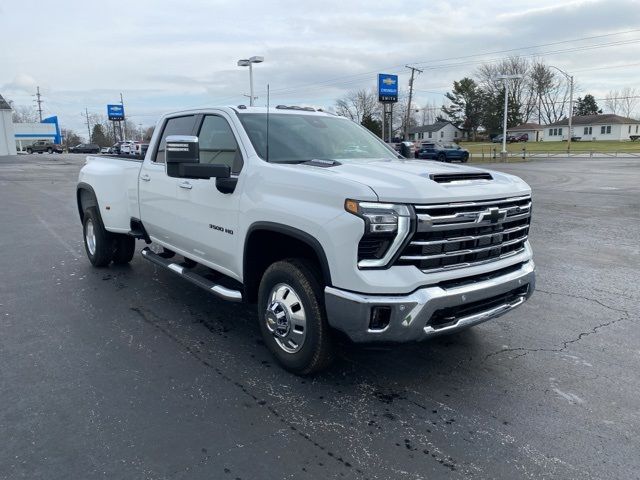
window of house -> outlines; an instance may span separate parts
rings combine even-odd
[[[561,136],[562,134],[562,128],[559,128],[558,131],[558,135]]]
[[[428,132],[429,134],[428,133],[428,138],[430,138],[431,140],[432,136],[432,132]]]
[[[631,125],[629,125],[628,128],[628,133],[631,133]]]
[[[440,133],[440,137],[443,138],[444,137],[444,133],[442,130]]]
[[[458,136],[458,132],[457,131],[458,130],[454,131],[454,138],[457,138]]]
[[[189,116],[177,117],[168,119],[165,124],[160,142],[155,157],[154,162],[159,163],[165,163],[165,157],[166,137],[173,135],[190,135],[192,134],[195,122],[195,118],[194,114]]]
[[[607,126],[607,134],[610,134],[611,132],[611,126]]]
[[[591,135],[592,133],[592,127],[584,127],[584,135]]]
[[[611,132],[611,127],[610,125],[608,126],[601,126],[601,134],[610,134]]]
[[[553,129],[549,129],[549,136],[553,136]]]
[[[638,125],[636,125],[635,132],[636,133],[638,133],[638,129],[639,131]]]

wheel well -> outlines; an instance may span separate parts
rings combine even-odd
[[[87,208],[94,207],[98,207],[97,199],[93,190],[90,186],[79,186],[77,192],[77,202],[80,218],[82,222],[84,219],[84,213]]]
[[[243,280],[246,301],[254,304],[257,300],[258,289],[262,277],[267,268],[274,262],[287,258],[304,258],[317,267],[319,278],[326,285],[331,285],[329,269],[325,254],[317,240],[305,233],[291,228],[282,227],[277,230],[271,229],[255,229],[250,231],[245,242],[244,257]]]

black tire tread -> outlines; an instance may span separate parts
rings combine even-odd
[[[125,234],[112,234],[114,237],[113,263],[117,265],[121,265],[129,263],[132,259],[135,252],[135,238]]]
[[[98,211],[96,207],[90,207],[85,210],[83,221],[83,237],[84,239],[86,224],[89,218],[93,222],[96,235],[96,250],[95,255],[92,256],[89,251],[85,241],[85,249],[90,262],[96,267],[107,267],[112,260],[113,256],[113,240],[111,234],[105,229]]]

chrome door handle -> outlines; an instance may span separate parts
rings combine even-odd
[[[192,184],[188,182],[184,181],[186,182],[182,182],[178,185],[180,188],[187,189],[192,189]]]
[[[145,174],[144,174],[140,176],[140,178],[142,181],[146,181],[147,182],[151,180],[151,177],[149,175]]]

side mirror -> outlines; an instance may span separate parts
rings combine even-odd
[[[230,178],[230,166],[222,164],[201,164],[199,157],[199,145],[197,136],[174,135],[166,137],[165,156],[168,176],[178,178],[204,179],[217,178]]]

